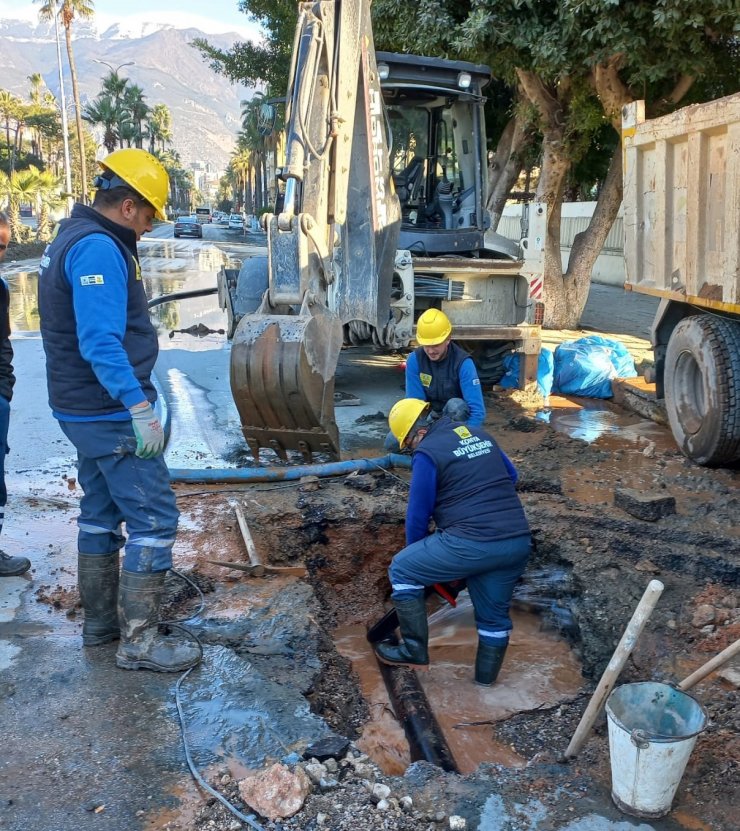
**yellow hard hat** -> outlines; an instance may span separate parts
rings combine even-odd
[[[163,164],[154,156],[145,150],[136,148],[128,148],[115,151],[99,162],[101,166],[111,171],[153,206],[157,217],[162,220],[166,220],[165,208],[169,195],[169,177]]]
[[[451,334],[452,330],[452,326],[449,319],[442,311],[432,308],[425,311],[420,317],[417,322],[416,341],[423,346],[431,346],[443,343]]]
[[[402,448],[405,440],[409,433],[420,416],[429,409],[429,403],[419,399],[411,398],[406,398],[400,400],[393,405],[388,417],[390,430],[399,443],[399,447]]]

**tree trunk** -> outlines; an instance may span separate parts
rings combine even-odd
[[[80,200],[83,204],[87,204],[87,171],[85,153],[84,135],[81,114],[81,107],[77,74],[73,51],[70,26],[66,24],[65,29],[66,45],[70,69],[73,97],[75,108],[75,113],[77,140],[80,159],[81,184],[81,191]]]
[[[523,165],[522,161],[523,151],[532,143],[533,137],[521,117],[515,116],[509,120],[499,141],[488,169],[488,197],[486,207],[491,220],[491,230],[496,232],[509,194],[521,172]]]

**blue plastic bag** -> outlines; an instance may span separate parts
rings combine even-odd
[[[542,348],[538,359],[537,380],[538,390],[543,397],[549,396],[553,386],[554,362],[554,356],[552,351],[546,348]],[[499,381],[499,385],[504,388],[517,388],[519,384],[520,353],[511,353],[504,358],[503,364],[505,371],[503,378]]]
[[[613,378],[637,377],[633,358],[621,342],[597,336],[589,336],[576,341],[564,342],[557,347],[554,354],[554,371],[553,390],[558,393],[595,398],[611,398],[613,394],[611,382]]]

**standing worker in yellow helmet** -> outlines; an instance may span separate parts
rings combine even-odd
[[[196,664],[200,650],[193,644],[159,634],[157,625],[166,572],[171,566],[179,513],[163,455],[165,441],[163,428],[154,409],[157,393],[150,377],[158,354],[158,338],[150,319],[137,255],[137,241],[152,228],[153,217],[164,219],[170,179],[161,161],[142,149],[124,149],[113,152],[101,162],[102,171],[93,182],[97,189],[92,206],[76,204],[69,219],[62,220],[42,259],[39,274],[39,304],[42,338],[46,355],[49,402],[62,430],[78,451],[78,479],[83,490],[78,521],[78,583],[84,614],[83,645],[94,646],[120,639],[115,662],[122,668],[177,672]],[[119,552],[125,544],[123,567],[120,571]],[[125,521],[127,538],[120,531]]]
[[[393,557],[389,570],[393,599],[403,643],[376,643],[375,648],[379,660],[390,665],[424,668],[429,665],[428,632],[425,592],[427,587],[465,579],[473,603],[478,639],[474,678],[477,684],[488,686],[496,681],[506,653],[512,624],[509,609],[514,586],[526,568],[531,546],[531,531],[515,488],[516,470],[491,435],[479,427],[469,427],[444,415],[430,423],[427,417],[428,403],[408,397],[396,403],[389,414],[389,426],[401,449],[408,447],[412,452],[412,473],[406,519],[406,547]],[[433,534],[428,531],[431,518],[436,525]]]

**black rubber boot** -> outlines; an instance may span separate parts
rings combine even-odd
[[[0,550],[0,577],[9,576],[20,576],[27,572],[31,566],[31,562],[27,558],[18,556],[11,556]]]
[[[484,686],[491,686],[496,680],[504,660],[504,657],[508,647],[508,643],[502,646],[495,646],[486,644],[479,640],[476,658],[475,669],[475,683]]]
[[[199,647],[194,643],[189,643],[177,637],[160,634],[158,628],[160,602],[163,594],[166,572],[142,573],[123,570],[121,574],[118,609],[121,631],[121,638],[116,657],[116,666],[126,669],[146,669],[162,672],[181,672],[197,664],[202,656]]]
[[[117,607],[119,580],[119,555],[118,551],[100,556],[94,556],[78,552],[78,584],[80,599],[84,612],[84,618],[82,634],[84,646],[96,646],[118,639],[120,634]]]
[[[398,617],[403,643],[394,646],[388,643],[380,643],[375,647],[377,656],[381,662],[390,665],[407,666],[413,668],[428,668],[429,664],[428,647],[428,623],[425,597],[423,595],[416,598],[394,602]]]

